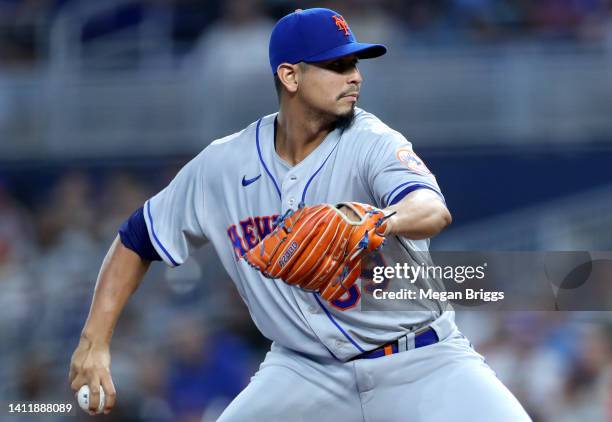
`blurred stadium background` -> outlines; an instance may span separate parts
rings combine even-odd
[[[276,111],[276,101],[267,59],[267,41],[274,20],[298,7],[330,6],[344,14],[359,40],[386,43],[391,50],[384,58],[360,64],[365,80],[360,105],[406,135],[436,175],[454,215],[453,227],[431,243],[437,250],[612,250],[612,0],[355,0],[310,2],[235,0],[0,0],[0,401],[73,402],[67,380],[69,360],[87,312],[97,271],[120,222],[171,179],[180,167],[216,137],[235,132],[262,115]],[[208,245],[190,262],[171,272],[159,263],[153,267],[121,318],[112,346],[113,372],[120,402],[114,413],[102,419],[212,421],[255,371],[269,344],[253,327],[245,307]],[[460,326],[536,421],[612,421],[612,317],[606,312],[544,312],[496,313],[475,312],[458,314]],[[243,156],[230,166],[253,157]]]

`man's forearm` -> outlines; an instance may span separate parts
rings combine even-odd
[[[146,273],[150,265],[150,261],[143,260],[134,252],[123,245],[117,235],[102,264],[96,284],[92,303],[88,317],[82,332],[82,337],[94,343],[103,342],[109,344],[115,325],[128,299],[136,289]]]
[[[420,189],[410,193],[399,202],[385,209],[385,212],[396,212],[388,221],[388,226],[387,235],[400,235],[414,240],[429,238],[436,235],[451,223],[452,219],[450,214],[443,202],[439,200],[436,193],[425,189]]]

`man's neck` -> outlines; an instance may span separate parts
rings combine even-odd
[[[324,121],[319,117],[310,115],[306,112],[281,107],[276,120],[276,131],[275,148],[277,153],[280,157],[291,165],[296,165],[303,160],[320,145],[329,133],[334,130],[333,123]]]

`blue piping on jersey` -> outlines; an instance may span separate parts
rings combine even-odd
[[[438,194],[445,203],[444,198],[437,188],[431,185],[425,183],[419,182],[407,182],[398,186],[386,196],[386,201],[383,197],[383,207],[390,206],[395,204],[405,197],[406,195],[415,190],[422,188],[430,189]],[[392,196],[400,189],[405,186],[407,187],[401,191],[391,200]]]
[[[323,167],[341,141],[339,139],[336,144],[332,149],[322,164],[310,178],[306,184],[306,185],[303,192],[301,202],[304,203],[305,201],[305,197],[310,184],[314,178],[319,172]]]
[[[333,317],[330,312],[326,309],[320,301],[316,293],[312,293],[314,297],[319,305],[324,311],[330,320],[338,329],[360,352],[364,353],[366,351],[360,347],[346,332]]]
[[[155,232],[151,213],[150,208],[150,201],[147,201],[147,213],[149,220],[152,234],[153,234],[154,239],[160,248],[175,267],[179,265],[172,257],[163,245],[162,245]]]
[[[441,196],[439,192],[431,186],[423,184],[417,184],[409,186],[401,191],[394,199],[390,201],[389,206],[393,205],[401,201],[405,196],[414,191],[420,189],[428,189],[433,191],[439,195]],[[444,198],[441,199],[444,201]]]
[[[258,155],[261,162],[266,172],[271,179],[275,187],[280,199],[282,199],[281,192],[277,183],[275,179],[266,165],[263,159],[260,146],[259,135],[260,125],[263,118],[260,118],[257,123],[256,130],[256,143]],[[276,125],[274,122],[274,131],[276,131]]]

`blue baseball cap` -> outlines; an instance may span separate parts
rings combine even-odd
[[[298,10],[285,16],[277,22],[272,31],[269,46],[269,57],[272,73],[276,74],[278,66],[282,63],[316,62],[329,60],[353,54],[362,59],[379,57],[387,52],[385,45],[361,43],[357,42],[345,19],[338,13],[332,10],[324,8],[312,8],[310,9]]]

